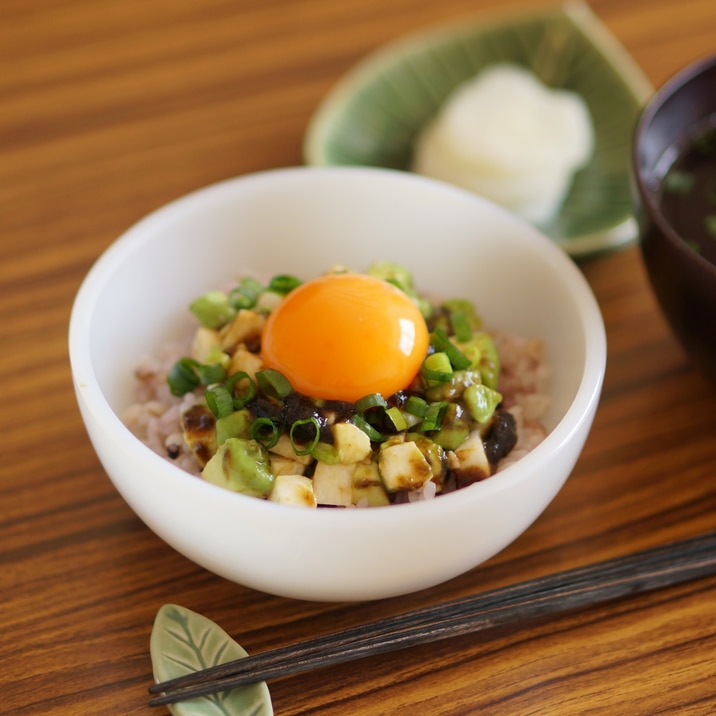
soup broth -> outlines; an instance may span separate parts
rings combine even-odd
[[[690,247],[716,266],[716,126],[712,123],[695,133],[685,148],[679,152],[672,150],[669,154],[676,157],[672,162],[663,162],[666,166],[660,183],[661,205],[662,214],[675,231]]]

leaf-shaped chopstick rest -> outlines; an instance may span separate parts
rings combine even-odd
[[[214,622],[199,614],[181,606],[167,604],[160,608],[155,618],[150,640],[150,651],[155,681],[160,682],[247,656],[246,651]],[[268,688],[265,681],[217,694],[197,698],[167,706],[174,716],[273,716],[273,709]]]

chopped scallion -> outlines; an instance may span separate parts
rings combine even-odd
[[[708,215],[704,218],[707,233],[712,237],[716,238],[716,215]]]
[[[244,309],[253,308],[256,304],[264,289],[262,285],[253,277],[243,277],[239,282],[238,286],[231,291],[228,298],[230,305],[236,309]]]
[[[407,400],[404,407],[405,412],[421,418],[424,417],[427,410],[428,405],[426,401],[418,396],[412,395]]]
[[[197,362],[188,358],[182,358],[175,363],[169,371],[167,375],[167,381],[171,393],[176,396],[182,396],[192,391],[199,386],[200,382],[195,369]]]
[[[442,328],[436,328],[432,333],[430,337],[430,342],[437,351],[444,352],[448,357],[452,366],[455,370],[463,370],[468,368],[471,364],[470,359],[459,349],[454,344]]]
[[[251,437],[267,449],[270,449],[277,444],[281,434],[281,427],[269,418],[261,417],[253,421],[250,430]]]
[[[302,284],[301,280],[294,276],[286,274],[281,274],[273,277],[269,282],[268,289],[277,293],[283,294],[285,295]]]
[[[232,375],[226,383],[226,387],[232,397],[234,409],[238,410],[246,406],[255,397],[257,390],[256,382],[243,370]],[[240,384],[245,382],[245,388],[242,393],[237,393],[237,388],[241,388]]]
[[[294,452],[299,456],[307,455],[312,453],[319,441],[320,435],[320,425],[315,417],[308,417],[310,418],[295,421],[291,426],[289,433],[290,442]],[[300,448],[295,443],[293,435],[295,430],[306,425],[312,425],[314,428],[314,437],[304,447]]]
[[[471,324],[467,314],[464,310],[457,310],[450,313],[450,320],[455,338],[459,342],[467,342],[472,338],[473,332]]]
[[[430,431],[439,430],[442,426],[444,414],[449,404],[447,401],[440,401],[429,404],[423,421],[423,431]]]
[[[227,416],[233,412],[234,408],[233,400],[230,393],[224,385],[214,385],[206,390],[205,397],[208,407],[216,418],[222,418]]]
[[[358,400],[355,405],[356,411],[361,414],[372,408],[380,407],[381,408],[386,408],[387,404],[381,393],[372,393]]]
[[[367,434],[371,441],[375,442],[379,442],[385,439],[383,435],[358,414],[354,414],[350,419],[350,422]]]
[[[398,407],[390,407],[385,412],[386,416],[396,432],[402,432],[407,430],[408,426],[404,416]]]
[[[281,400],[293,392],[293,388],[288,380],[283,374],[276,370],[272,369],[264,369],[256,373],[256,380],[261,391],[267,395]]]
[[[429,387],[433,387],[442,383],[450,382],[453,375],[453,369],[448,355],[444,352],[436,352],[426,357],[422,364],[420,372]]]

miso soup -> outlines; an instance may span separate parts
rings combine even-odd
[[[661,181],[661,210],[666,220],[686,243],[716,266],[716,126],[712,123],[694,134],[692,138],[681,151],[671,150],[670,154],[676,158],[667,165]]]

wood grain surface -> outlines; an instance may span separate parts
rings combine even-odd
[[[317,604],[273,597],[230,583],[188,562],[153,535],[120,499],[96,459],[82,425],[72,391],[66,337],[72,298],[92,262],[128,226],[161,204],[208,183],[252,171],[302,163],[302,137],[312,112],[339,77],[357,61],[390,39],[433,23],[501,11],[541,7],[541,3],[503,0],[1,0],[0,5],[0,377],[6,396],[0,418],[0,713],[58,715],[149,714],[146,689],[150,682],[149,635],[156,610],[167,601],[187,606],[218,622],[252,652],[421,606],[708,531],[716,528],[716,390],[694,371],[658,312],[635,247],[581,264],[604,312],[610,352],[603,396],[590,438],[570,480],[540,519],[508,549],[462,577],[410,597],[363,604]],[[270,683],[276,714],[507,714],[716,714],[716,578],[703,580],[532,625],[420,647]],[[712,0],[593,0],[592,7],[657,86],[690,61],[716,50],[716,7]]]

